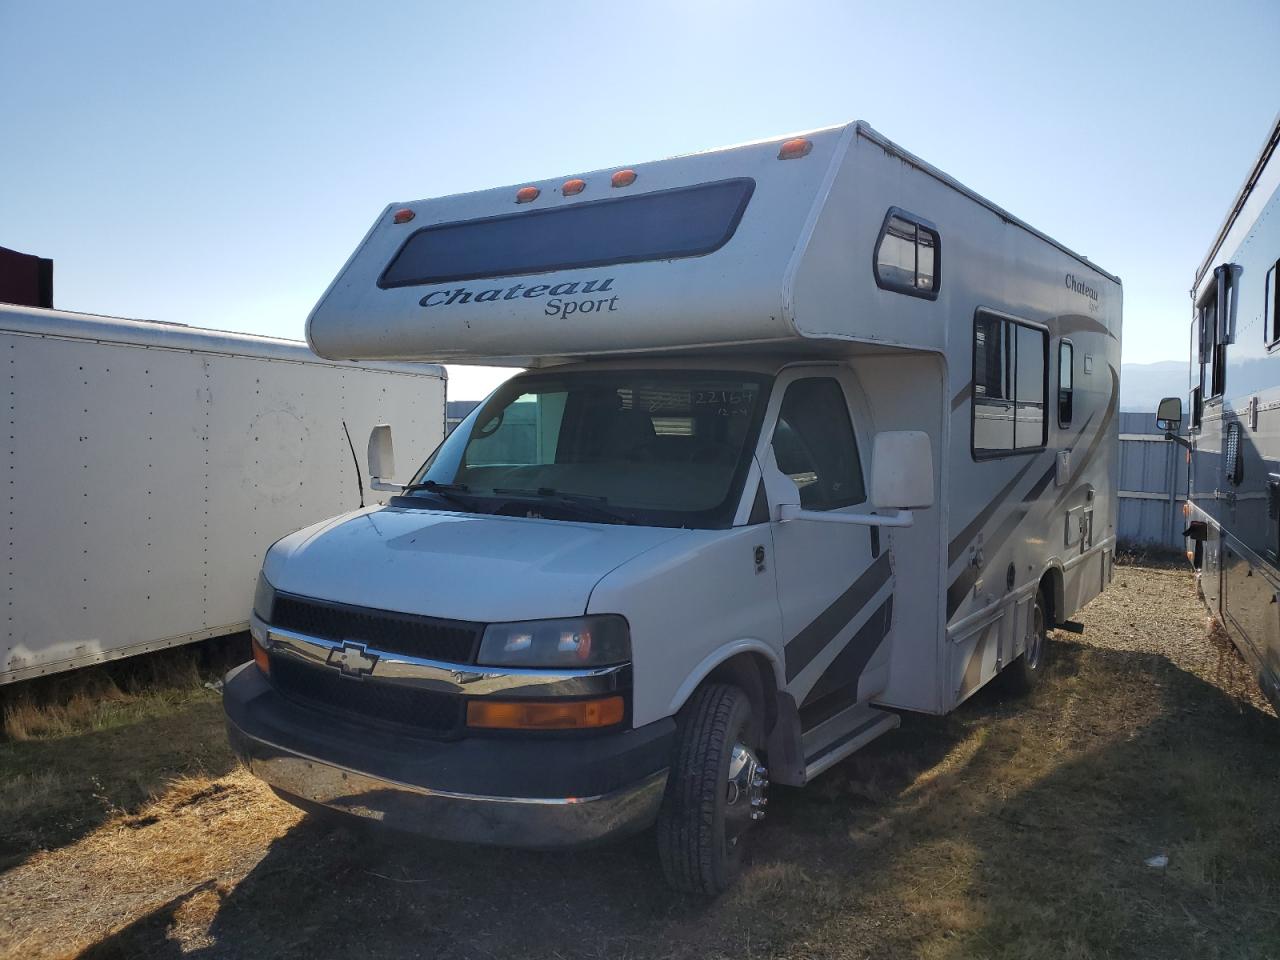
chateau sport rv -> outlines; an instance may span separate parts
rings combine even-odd
[[[1280,173],[1275,153],[1280,140],[1280,120],[1277,116],[1261,151],[1196,275],[1192,290],[1189,427],[1188,555],[1198,573],[1198,584],[1207,605],[1257,674],[1264,693],[1280,708],[1280,499],[1280,445],[1274,437],[1280,417]],[[1157,414],[1162,425],[1175,427],[1182,419],[1181,398],[1165,398]]]
[[[1004,670],[1025,687],[1042,675],[1050,653],[1045,633],[1101,591],[1111,578],[1116,504],[1116,417],[1121,315],[1120,282],[859,123],[621,169],[387,207],[311,314],[307,339],[321,357],[475,362],[528,368],[489,396],[412,474],[396,475],[388,429],[370,436],[370,474],[396,492],[389,502],[285,536],[265,557],[253,615],[255,660],[230,674],[223,694],[231,742],[252,770],[287,797],[450,839],[544,847],[582,843],[654,827],[668,881],[694,893],[724,890],[766,805],[769,782],[800,786],[899,723],[898,710],[946,713]]]

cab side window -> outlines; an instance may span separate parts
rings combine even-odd
[[[837,380],[830,378],[808,378],[791,383],[784,396],[772,442],[773,450],[779,469],[793,480],[799,488],[801,507],[808,510],[828,510],[861,503],[866,499],[864,480],[853,428],[843,390]]]

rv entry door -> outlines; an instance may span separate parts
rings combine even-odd
[[[871,697],[883,689],[888,676],[888,651],[885,639],[890,625],[893,578],[885,533],[877,528],[797,520],[780,521],[775,501],[771,505],[774,564],[784,634],[787,688],[802,709],[826,703],[834,710]],[[787,370],[778,378],[760,452],[762,468],[788,477],[798,490],[803,511],[869,512],[866,472],[860,449],[869,449],[867,424],[863,423],[860,404],[850,402],[857,388],[852,371],[839,367]]]

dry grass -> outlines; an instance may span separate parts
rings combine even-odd
[[[0,876],[0,953],[13,956],[154,957],[602,957],[956,958],[1280,957],[1280,781],[1275,760],[1280,724],[1259,702],[1244,664],[1208,637],[1185,569],[1120,568],[1113,589],[1083,612],[1084,637],[1058,636],[1056,668],[1047,685],[1027,701],[1009,701],[993,687],[947,718],[913,718],[803,791],[777,789],[752,863],[738,886],[715,902],[688,902],[663,889],[648,838],[578,854],[537,854],[368,837],[305,820],[236,768],[170,779],[150,801],[126,804],[48,851],[35,853]],[[184,751],[202,736],[219,738],[218,718],[185,704],[162,718],[93,735],[147,734],[151,746],[183,744],[165,760],[171,771],[200,757]],[[0,792],[0,819],[60,791],[66,765],[37,764],[33,752],[12,797]],[[81,775],[106,779],[129,759],[101,749],[77,755]],[[47,756],[62,740],[8,744]],[[1170,857],[1164,871],[1143,865],[1157,852]]]

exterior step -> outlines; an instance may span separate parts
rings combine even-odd
[[[802,740],[805,757],[805,781],[809,781],[840,760],[848,756],[877,737],[899,726],[901,718],[896,714],[876,709],[866,704],[855,704],[825,720],[803,734]]]

